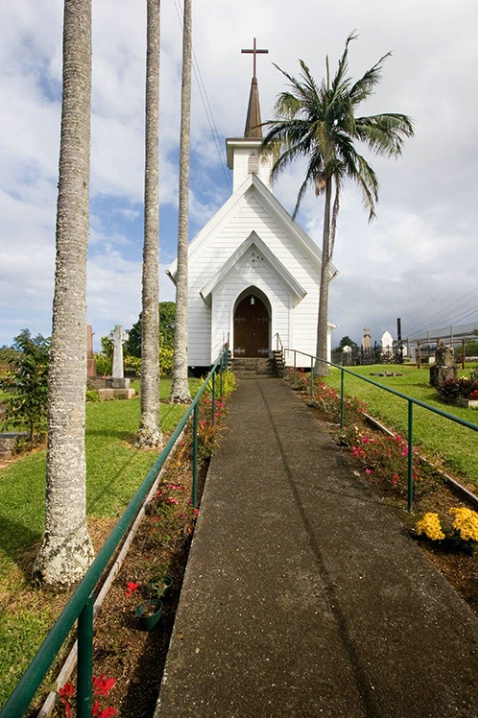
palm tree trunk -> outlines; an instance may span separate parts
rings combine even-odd
[[[188,230],[189,191],[190,147],[191,68],[192,40],[192,0],[184,0],[183,37],[183,58],[181,104],[180,164],[179,177],[178,255],[177,260],[176,289],[176,306],[173,373],[169,403],[191,403],[191,398],[188,382]]]
[[[63,91],[56,235],[56,262],[52,343],[49,376],[49,405],[45,533],[33,568],[34,577],[47,584],[71,584],[81,579],[92,560],[94,554],[86,523],[85,395],[86,387],[86,278],[89,208],[91,61],[91,0],[65,0],[63,38]]]
[[[162,440],[159,416],[159,263],[158,243],[159,223],[159,82],[160,56],[160,0],[147,0],[147,37],[145,161],[144,218],[144,233],[142,290],[142,358],[141,381],[141,416],[136,445],[143,448],[158,446]]]
[[[314,372],[316,376],[327,376],[329,373],[329,365],[319,360],[327,358],[328,315],[329,279],[330,253],[331,198],[332,194],[332,179],[329,177],[326,182],[325,193],[323,228],[322,255],[321,275],[319,295],[319,304],[316,357]]]

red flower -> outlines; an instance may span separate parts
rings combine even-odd
[[[112,689],[116,682],[114,678],[105,678],[105,672],[99,675],[101,676],[95,677],[93,675],[93,681],[94,695],[102,695],[106,697],[108,696],[111,689]]]
[[[130,597],[134,592],[138,590],[140,586],[140,582],[127,582],[127,587],[125,591],[125,596]]]

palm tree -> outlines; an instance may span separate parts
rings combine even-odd
[[[192,38],[192,0],[184,0],[183,33],[183,56],[181,102],[180,164],[179,173],[178,247],[176,283],[176,305],[173,374],[169,403],[191,403],[191,398],[188,382],[188,226],[189,192],[190,144],[191,70]]]
[[[145,156],[144,215],[144,231],[142,293],[142,333],[141,408],[140,424],[136,443],[137,447],[154,447],[159,445],[162,440],[159,416],[159,348],[158,343],[159,321],[158,307],[159,299],[159,266],[158,243],[159,221],[159,150],[158,146],[159,108],[160,31],[160,0],[147,0],[147,61],[146,65]]]
[[[89,212],[91,63],[91,0],[65,0],[63,35],[63,90],[56,234],[56,261],[52,343],[49,376],[49,402],[45,532],[34,566],[34,576],[46,584],[71,584],[83,576],[94,556],[86,522],[85,401],[87,360],[86,355],[87,324],[86,319],[86,276]]]
[[[357,106],[370,96],[381,79],[383,64],[390,54],[384,56],[355,83],[348,75],[348,51],[350,42],[358,37],[352,33],[348,38],[334,78],[330,78],[328,57],[326,61],[326,78],[318,86],[306,64],[300,59],[301,73],[299,79],[278,68],[291,84],[290,89],[279,94],[275,107],[277,118],[264,123],[270,129],[263,141],[262,150],[274,149],[278,154],[272,170],[273,180],[292,161],[302,156],[307,159],[306,176],[299,190],[294,213],[295,217],[307,188],[312,185],[317,195],[324,194],[321,277],[319,299],[316,374],[328,375],[328,365],[319,360],[327,355],[328,291],[341,189],[346,178],[352,178],[361,189],[365,208],[369,210],[369,221],[375,216],[375,204],[378,199],[378,181],[373,169],[364,157],[357,152],[354,142],[359,141],[375,153],[386,156],[398,156],[401,152],[404,138],[413,136],[413,127],[411,119],[404,114],[390,113],[361,117],[355,115]]]

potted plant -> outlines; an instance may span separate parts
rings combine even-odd
[[[145,631],[151,631],[157,625],[161,618],[163,606],[162,601],[158,598],[149,598],[138,606],[135,611],[135,616],[137,617],[140,628]]]

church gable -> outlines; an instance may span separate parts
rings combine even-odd
[[[200,293],[206,303],[210,306],[213,294],[219,286],[231,282],[233,277],[240,275],[246,284],[260,284],[260,278],[265,270],[280,283],[293,299],[295,305],[306,295],[306,291],[263,241],[256,232],[252,231],[248,238],[243,242],[201,289]]]

